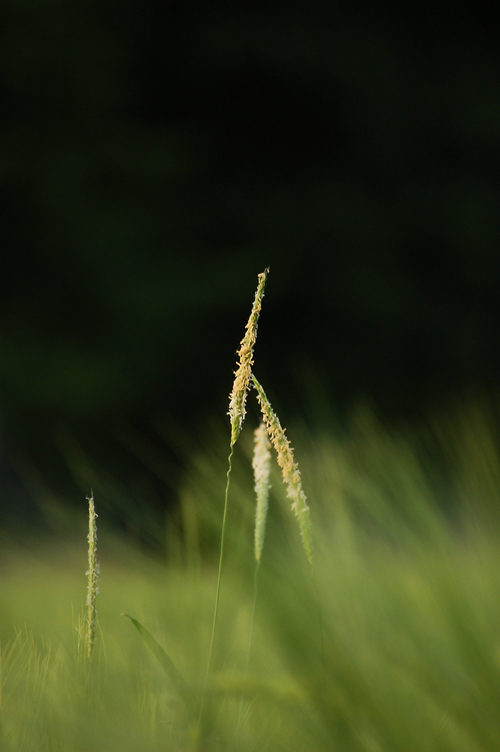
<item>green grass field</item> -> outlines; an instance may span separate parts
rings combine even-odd
[[[4,752],[59,751],[254,750],[372,752],[486,752],[500,749],[500,467],[495,406],[472,399],[412,428],[384,428],[367,409],[356,412],[349,428],[336,436],[297,429],[293,434],[311,514],[316,560],[312,573],[277,469],[273,469],[268,523],[260,571],[254,633],[248,669],[246,663],[253,598],[253,522],[255,507],[251,469],[251,429],[244,428],[234,459],[229,498],[226,547],[212,669],[207,688],[205,720],[201,728],[187,710],[172,683],[123,612],[136,617],[167,651],[196,697],[202,694],[210,639],[227,456],[227,435],[215,433],[195,455],[180,491],[180,526],[167,526],[167,555],[147,555],[107,531],[103,513],[100,518],[98,553],[101,569],[96,641],[91,665],[79,634],[85,614],[87,551],[81,520],[75,520],[75,536],[13,547],[3,540],[0,558],[0,749]]]
[[[88,538],[80,516],[66,523],[67,534],[15,545],[2,539],[0,563],[0,752],[130,752],[234,750],[238,752],[497,752],[500,748],[500,454],[498,404],[493,400],[469,399],[412,426],[386,427],[365,407],[359,406],[346,426],[311,432],[299,427],[292,431],[296,454],[252,369],[257,326],[268,269],[262,273],[240,351],[229,407],[231,439],[225,424],[207,431],[197,450],[189,450],[189,468],[179,488],[178,520],[168,519],[162,532],[164,554],[141,552],[113,534],[100,515],[97,578],[92,492],[89,501],[90,525]],[[253,382],[264,419],[254,441],[244,405]],[[119,503],[133,511],[134,522],[150,534],[154,526],[146,510],[125,493]],[[95,496],[97,515],[107,502]],[[255,483],[260,511],[256,514]]]

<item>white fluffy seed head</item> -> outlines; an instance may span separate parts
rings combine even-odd
[[[256,498],[255,541],[255,557],[258,562],[260,560],[264,542],[266,521],[267,516],[269,492],[270,458],[271,460],[270,445],[265,424],[262,421],[254,434],[254,443],[253,466]]]

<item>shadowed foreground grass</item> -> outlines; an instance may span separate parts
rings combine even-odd
[[[474,404],[427,422],[416,431],[383,429],[368,411],[359,411],[343,437],[298,435],[303,482],[309,499],[316,555],[312,574],[276,468],[272,483],[268,524],[261,565],[254,633],[248,670],[246,660],[253,599],[253,487],[245,454],[252,430],[244,430],[233,473],[226,559],[205,725],[199,731],[167,677],[122,612],[135,616],[167,651],[195,695],[201,693],[210,638],[226,456],[226,436],[212,440],[195,457],[181,493],[182,531],[168,531],[169,555],[164,560],[147,556],[99,528],[100,590],[97,600],[98,626],[91,665],[78,632],[85,610],[86,539],[12,549],[3,541],[0,562],[0,749],[4,752],[64,751],[249,750],[373,752],[486,752],[500,749],[500,468],[497,433],[490,408]]]

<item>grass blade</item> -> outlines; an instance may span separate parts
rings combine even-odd
[[[188,711],[193,718],[197,719],[197,704],[194,692],[190,688],[177,668],[170,657],[150,633],[142,624],[126,613],[121,615],[123,615],[129,618],[162,667],[184,703]]]

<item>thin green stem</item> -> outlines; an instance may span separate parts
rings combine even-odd
[[[252,614],[250,628],[249,641],[247,653],[246,666],[245,670],[248,671],[253,635],[255,615],[256,609],[258,589],[258,575],[260,567],[260,558],[256,564],[254,576],[254,596]]]
[[[311,572],[310,572],[315,592],[315,600],[317,605],[318,615],[319,640],[320,652],[321,674],[320,694],[322,703],[325,703],[326,689],[325,649],[324,646],[324,628],[320,594],[317,577],[314,568],[311,568]]]
[[[216,593],[210,645],[204,687],[200,708],[199,721],[201,723],[205,702],[209,676],[211,670],[212,658],[220,595],[221,581],[221,577],[224,549],[225,533],[228,503],[228,495],[232,465],[232,457],[234,450],[234,445],[232,442],[228,459],[227,481],[226,484],[224,509],[222,525],[220,551]]]
[[[260,559],[256,562],[256,566],[254,574],[254,595],[252,613],[250,627],[249,639],[247,653],[245,668],[245,673],[248,673],[253,636],[258,590],[258,577],[260,566]],[[241,722],[244,701],[243,694],[240,699],[240,703],[239,707],[236,737],[237,738]]]

